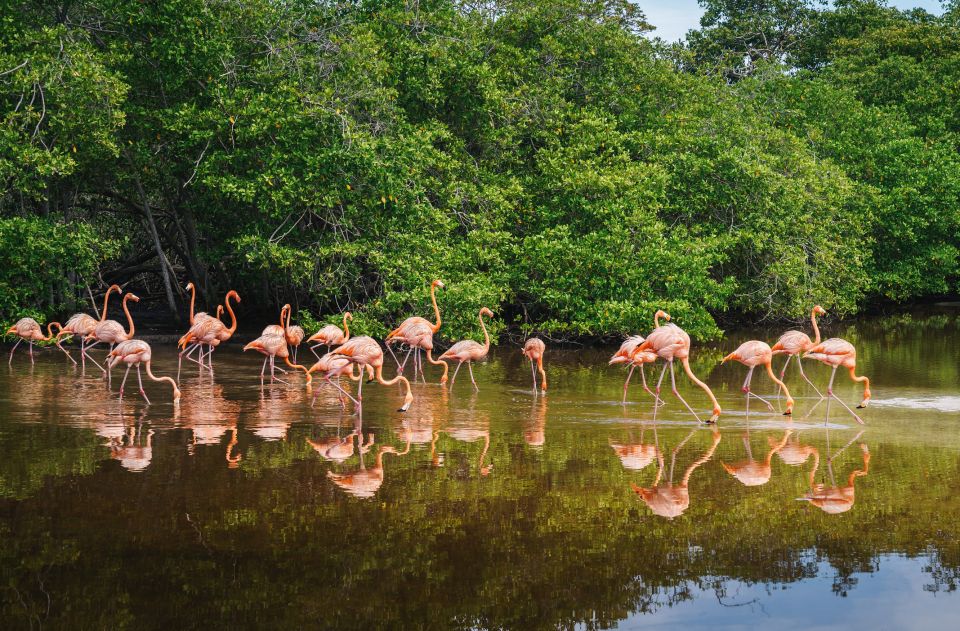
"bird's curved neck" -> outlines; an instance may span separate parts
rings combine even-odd
[[[814,344],[819,344],[821,341],[821,334],[818,326],[817,319],[817,315],[815,310],[811,312],[811,319],[812,327],[815,333]]]
[[[173,390],[174,403],[179,402],[180,396],[180,392],[175,380],[168,376],[160,377],[155,376],[152,372],[150,362],[146,360],[145,365],[148,376],[151,380],[161,382],[169,382]]]
[[[435,284],[431,286],[431,296],[432,304],[434,309],[436,322],[432,327],[433,332],[436,333],[440,328],[442,323],[441,318],[440,312],[436,298],[436,286]]]
[[[127,334],[127,338],[130,339],[134,336],[135,328],[134,322],[130,313],[128,305],[128,301],[130,294],[128,294],[123,301],[123,309],[126,315],[128,323],[129,331]]]
[[[102,323],[106,318],[107,312],[110,294],[114,291],[114,286],[111,286],[106,292],[104,297],[104,301],[101,315],[100,320]]]
[[[190,308],[189,317],[189,322],[192,326],[195,322],[195,306],[196,290],[195,286],[191,282],[190,286],[191,294]]]
[[[231,334],[235,332],[237,328],[237,319],[232,307],[231,302],[232,295],[228,294],[225,300],[226,311],[230,314],[231,320],[231,325],[228,329]]]
[[[488,331],[485,325],[482,311],[479,315],[480,324],[484,333],[485,338],[484,347],[489,352],[490,344],[490,340]]]
[[[350,337],[350,333],[348,323],[348,318],[345,313],[343,320],[343,324],[344,334],[343,342],[349,341]]]
[[[55,336],[52,332],[52,327],[56,325],[61,333],[64,327],[58,322],[50,322],[47,326],[47,337],[42,340],[47,341],[51,340]]]

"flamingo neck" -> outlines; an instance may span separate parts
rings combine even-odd
[[[100,322],[103,322],[106,318],[109,300],[109,298],[114,289],[114,286],[110,286],[106,292],[104,298],[104,302],[100,319]]]
[[[482,312],[478,315],[481,327],[484,333],[485,340],[484,345],[485,350],[488,352],[490,347],[490,341],[489,334],[485,325]]]
[[[62,325],[58,322],[52,322],[47,325],[47,337],[41,341],[47,341],[51,340],[54,336],[52,332],[52,327],[57,326],[60,332],[64,331]]]
[[[181,397],[181,393],[174,379],[166,376],[160,377],[155,376],[152,372],[150,361],[145,361],[145,365],[148,376],[151,380],[161,382],[169,382],[173,390],[173,399],[175,404],[178,404]]]
[[[710,399],[714,407],[713,414],[718,417],[721,412],[721,408],[711,389],[702,381],[695,376],[690,367],[688,358],[684,356],[681,360],[684,369],[689,378],[696,384],[703,389]]]
[[[348,318],[345,313],[343,320],[344,337],[343,340],[344,343],[350,339],[350,333],[348,323]]]
[[[192,326],[195,322],[195,307],[196,289],[193,283],[190,283],[191,296],[189,318],[189,322]]]
[[[127,294],[123,301],[123,309],[126,315],[128,323],[129,331],[127,334],[127,339],[132,339],[135,331],[135,327],[134,322],[132,316],[129,311],[128,304],[128,300],[131,294]]]
[[[290,367],[296,369],[302,370],[306,377],[306,385],[309,387],[312,383],[312,375],[309,369],[302,365],[292,363],[289,358],[289,354],[283,358],[286,364]]]
[[[436,333],[440,328],[442,323],[439,309],[436,298],[436,285],[432,283],[431,288],[431,299],[435,314],[436,321],[432,328],[433,332]]]
[[[815,337],[813,341],[814,344],[819,344],[821,341],[821,334],[818,326],[817,319],[817,315],[815,311],[811,311],[811,321],[813,330],[815,334]]]
[[[231,335],[236,332],[237,326],[237,319],[230,301],[232,297],[229,292],[225,300],[226,310],[230,314],[231,318],[231,325],[228,329]]]
[[[714,435],[713,441],[710,448],[697,460],[692,463],[685,472],[681,484],[682,487],[686,488],[689,484],[689,480],[695,470],[702,465],[711,459],[720,441],[721,436],[718,431]]]
[[[766,371],[769,377],[782,388],[786,397],[787,405],[787,410],[789,413],[792,409],[792,406],[794,402],[785,383],[774,374],[772,367],[772,363],[769,359],[765,364]],[[779,451],[786,443],[786,436],[784,439],[776,450]],[[771,454],[768,458],[768,463],[769,465],[769,460],[775,452],[771,452]]]
[[[547,388],[547,378],[546,373],[543,367],[543,361],[541,355],[537,360],[537,365],[541,378],[541,388],[545,391]]]

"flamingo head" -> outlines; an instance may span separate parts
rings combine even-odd
[[[232,298],[238,303],[240,303],[241,299],[238,293],[234,290],[230,290],[227,294],[225,300]]]
[[[728,361],[731,360],[737,359],[737,353],[733,352],[724,357],[721,361],[721,365]]]
[[[140,298],[134,294],[130,293],[129,293],[125,296],[125,300],[129,300],[134,302],[137,303],[140,301]]]
[[[655,318],[662,318],[669,322],[673,318],[671,318],[670,314],[662,310],[658,310],[655,315]]]
[[[185,291],[191,291],[195,289],[195,285],[192,281],[187,283],[185,287]]]
[[[437,279],[432,282],[432,287],[438,287],[441,289],[445,289],[445,285],[444,284],[441,280]]]
[[[480,315],[485,315],[492,318],[494,315],[492,311],[488,308],[487,307],[483,307],[480,311]]]
[[[344,318],[352,321],[353,319],[352,313],[348,311],[344,314]]]
[[[816,305],[813,309],[813,313],[820,316],[825,315],[826,315],[826,311],[822,306],[818,305]]]

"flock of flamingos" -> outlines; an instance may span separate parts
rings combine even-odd
[[[472,363],[486,358],[491,342],[483,319],[494,314],[484,306],[477,314],[485,341],[461,340],[433,359],[433,336],[442,327],[435,289],[445,287],[439,279],[431,284],[431,299],[436,322],[417,316],[407,318],[385,338],[384,345],[397,363],[397,373],[392,380],[383,376],[384,352],[379,342],[368,336],[351,337],[348,324],[353,316],[348,312],[343,315],[343,328],[329,324],[305,340],[318,361],[309,367],[297,363],[297,350],[307,335],[301,327],[290,324],[291,306],[282,307],[279,323],[267,326],[259,337],[245,346],[243,350],[256,350],[265,356],[260,375],[262,383],[269,362],[271,381],[282,381],[275,374],[278,357],[289,367],[304,372],[308,388],[315,372],[339,391],[341,406],[347,397],[361,410],[363,375],[384,385],[403,384],[406,393],[400,411],[407,411],[414,400],[409,380],[401,374],[413,352],[413,380],[419,375],[425,383],[421,352],[430,364],[442,367],[441,385],[447,383],[449,362],[458,362],[449,384],[453,386],[459,369],[466,362],[474,388],[478,388],[472,372]],[[81,362],[91,361],[110,379],[112,369],[123,363],[127,368],[120,389],[120,398],[131,368],[136,367],[140,393],[148,403],[140,371],[143,365],[150,379],[171,384],[174,403],[180,402],[178,379],[154,376],[151,367],[151,346],[143,340],[134,339],[135,327],[127,302],[139,302],[139,297],[129,292],[121,299],[128,327],[107,318],[110,295],[123,290],[114,284],[106,292],[99,319],[85,313],[74,314],[63,326],[58,321],[47,324],[47,336],[33,318],[22,318],[5,332],[19,338],[11,351],[9,364],[19,344],[27,340],[32,363],[34,343],[53,340],[74,364],[78,363],[62,345],[63,337],[79,339]],[[818,305],[811,310],[811,322],[815,338],[795,329],[784,333],[772,347],[760,340],[746,341],[722,361],[736,360],[749,368],[742,389],[748,399],[755,397],[773,410],[771,403],[750,390],[754,368],[762,365],[773,382],[785,393],[787,415],[792,414],[794,402],[782,377],[794,356],[803,379],[823,398],[803,371],[801,358],[811,358],[833,367],[826,395],[837,400],[861,425],[864,421],[832,391],[837,368],[847,368],[852,381],[865,383],[860,409],[866,407],[871,396],[868,377],[856,375],[856,348],[848,341],[835,337],[822,342],[816,316],[827,313]],[[669,314],[658,310],[654,316],[654,328],[647,336],[637,335],[627,338],[609,362],[631,366],[624,387],[624,398],[634,370],[639,367],[644,390],[654,397],[655,409],[664,404],[660,396],[662,381],[669,368],[672,392],[699,421],[699,417],[675,387],[674,360],[679,361],[690,380],[704,390],[714,406],[708,422],[716,422],[722,410],[709,386],[695,376],[689,364],[690,335],[671,322]],[[184,357],[213,373],[213,351],[236,332],[237,320],[230,301],[241,302],[237,291],[230,290],[223,301],[232,323],[228,326],[220,319],[225,307],[219,305],[216,316],[194,311],[196,292],[192,282],[185,287],[191,292],[190,329],[179,339],[181,365]],[[534,391],[548,389],[543,360],[546,348],[543,341],[534,337],[524,342],[523,355],[530,360]],[[643,367],[660,359],[665,362],[654,390],[648,386]],[[110,346],[102,366],[88,353],[99,344]],[[355,397],[341,386],[339,377],[344,375],[358,383]],[[787,357],[778,377],[773,371],[771,358],[779,353]],[[408,351],[401,363],[392,349],[397,344]],[[316,348],[326,346],[326,354],[317,356]]]

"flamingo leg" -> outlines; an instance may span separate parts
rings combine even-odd
[[[750,386],[755,366],[749,368],[742,390],[746,395],[748,403],[751,396],[761,401],[768,406],[771,411],[774,409],[770,402],[758,395],[752,392]]]
[[[834,379],[838,366],[834,366],[828,388],[828,395],[839,402],[854,418],[859,424],[865,424],[863,420],[836,395],[834,394],[832,386],[833,386]]]
[[[412,346],[406,354],[402,363],[398,363],[398,374],[402,374],[406,364],[413,350]]]
[[[458,364],[457,368],[456,368],[453,376],[451,379],[450,384],[451,388],[452,388],[455,382],[456,377],[459,370],[462,365],[462,361],[461,360]]]
[[[668,363],[670,369],[672,392],[694,416],[699,422],[702,422],[700,418],[696,413],[680,394],[676,386],[673,362],[671,359]]]
[[[140,365],[138,362],[137,367],[137,373],[138,381],[140,392],[147,404],[149,405],[150,401],[145,392],[142,381]]]
[[[11,351],[8,361],[9,366],[12,362],[12,358],[15,352],[15,351],[19,345],[23,340],[22,338],[15,343]]]
[[[108,380],[108,387],[112,382],[112,368],[109,363],[110,357],[112,352],[114,348],[114,344],[112,342],[109,347],[107,355],[104,362],[104,371],[105,375]]]
[[[628,386],[631,379],[636,366],[635,364],[631,364],[630,371],[629,369],[628,375],[623,386],[623,393],[622,402],[625,402],[627,396]],[[532,359],[531,361],[531,368],[532,366]]]
[[[323,344],[316,344],[316,345],[309,347],[309,349],[314,355],[317,359],[318,361],[320,360],[320,356],[316,353],[315,349],[322,345]]]
[[[533,381],[533,389],[534,393],[538,393],[537,378],[533,360],[530,358],[530,364]]]
[[[29,348],[29,354],[31,361],[31,365],[34,365],[34,361],[33,346],[32,340],[28,340]]]
[[[402,367],[397,357],[392,348],[392,345],[388,343],[384,343],[387,349],[395,361],[398,367],[398,374],[402,374]]]
[[[119,396],[120,400],[122,400],[124,392],[125,382],[129,374],[130,368],[131,370],[131,365],[128,364],[125,374],[120,387]]]
[[[468,369],[471,379],[472,382],[476,391],[479,391],[479,387],[477,385],[472,372],[472,361],[468,363]]]
[[[65,353],[67,357],[71,360],[75,367],[78,363],[73,359],[68,350],[63,347],[60,342],[59,337],[55,338],[55,343],[58,348]]]
[[[639,367],[640,371],[643,388],[645,391],[655,398],[655,402],[658,407],[662,406],[666,404],[658,395],[651,390],[647,384],[645,377],[645,372],[642,363]]]
[[[94,365],[96,365],[100,370],[105,372],[104,368],[88,353],[93,347],[100,343],[99,341],[94,341],[88,346],[86,348],[84,352],[87,358],[89,358]]]
[[[333,385],[336,389],[340,391],[341,395],[340,400],[341,400],[341,404],[344,408],[345,406],[343,403],[343,396],[345,396],[355,403],[355,405],[359,407],[362,404],[339,385],[339,375],[337,378],[337,383],[330,380],[329,376],[325,376],[325,382]]]
[[[779,377],[782,382],[787,368],[790,362],[794,355],[788,355],[779,374]],[[779,397],[781,389],[780,385],[778,383],[776,394],[777,397]]]
[[[269,356],[265,356],[265,357],[260,375],[261,381],[262,385],[265,377],[265,372],[267,364],[269,360]]]
[[[798,358],[798,365],[801,374],[804,379],[817,394],[821,400],[825,398],[824,396],[816,387],[806,375],[802,367],[802,361]]]

